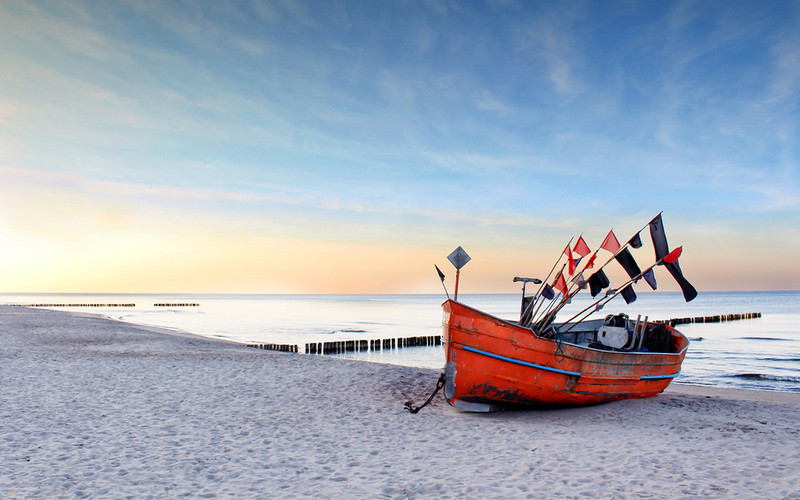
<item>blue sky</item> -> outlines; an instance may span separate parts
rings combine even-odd
[[[473,256],[473,277],[463,285],[474,291],[513,291],[513,274],[546,274],[565,242],[581,232],[594,248],[612,226],[622,241],[662,210],[671,244],[685,244],[681,265],[699,289],[800,289],[800,184],[798,180],[800,97],[800,4],[793,2],[334,2],[249,1],[241,2],[27,2],[4,0],[0,8],[0,179],[7,188],[0,205],[0,241],[14,263],[0,265],[6,291],[390,292],[439,290],[431,267],[461,243]]]

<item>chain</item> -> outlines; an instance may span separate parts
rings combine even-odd
[[[439,378],[435,389],[431,395],[427,399],[423,404],[415,408],[412,401],[410,400],[405,403],[405,408],[411,413],[416,413],[429,404],[445,383],[445,375],[446,374],[442,373]]]

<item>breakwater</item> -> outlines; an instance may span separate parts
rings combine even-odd
[[[55,308],[64,307],[106,307],[110,308],[121,307],[136,307],[136,303],[37,303],[35,304],[9,304],[13,306],[24,307]],[[199,307],[200,303],[154,303],[153,307]]]
[[[23,307],[48,308],[67,307],[135,307],[136,303],[43,303],[39,304],[11,304],[12,306]]]
[[[441,336],[423,336],[383,339],[359,340],[348,340],[324,342],[306,343],[302,352],[297,344],[245,344],[249,347],[266,350],[284,352],[301,353],[317,355],[327,355],[361,351],[375,351],[424,346],[433,346],[442,345]]]
[[[305,353],[321,355],[360,351],[375,351],[423,346],[432,346],[441,345],[441,336],[437,335],[433,336],[424,336],[384,339],[360,340],[353,340],[326,342],[310,343],[305,344]]]
[[[294,344],[247,344],[248,347],[266,350],[297,353],[298,351],[298,346]]]
[[[715,323],[740,320],[760,318],[762,313],[758,312],[756,313],[733,314],[696,317],[675,318],[662,321],[659,322],[670,324],[669,325],[674,327],[674,326],[682,324],[707,323]]]

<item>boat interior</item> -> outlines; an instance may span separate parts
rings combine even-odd
[[[648,322],[647,318],[632,320],[624,313],[609,315],[602,319],[590,320],[577,323],[556,324],[552,323],[544,327],[534,324],[532,330],[541,337],[585,347],[610,351],[674,353],[678,352],[678,348],[675,344],[671,333],[665,325],[661,323]]]

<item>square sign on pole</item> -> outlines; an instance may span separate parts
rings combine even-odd
[[[471,257],[465,252],[461,246],[459,246],[448,256],[448,260],[452,263],[457,270],[459,270],[471,260]]]

